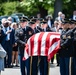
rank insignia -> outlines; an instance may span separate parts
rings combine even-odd
[[[68,39],[71,39],[71,36],[67,36]]]
[[[20,30],[19,34],[23,34],[22,30],[21,32]]]
[[[66,35],[63,35],[63,39],[66,39]]]
[[[76,34],[76,30],[75,29],[74,34]]]
[[[32,33],[33,32],[29,31],[29,35],[32,35]]]

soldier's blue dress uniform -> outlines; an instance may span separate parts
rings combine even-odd
[[[36,56],[33,56],[32,59],[32,75],[37,75],[38,73],[38,69],[39,65],[38,60],[39,62],[40,57]],[[33,30],[35,31],[34,34],[41,32],[43,30],[38,26]]]
[[[40,69],[40,75],[48,75],[48,65],[47,56],[40,56],[40,67],[39,65]],[[47,26],[44,30],[43,28],[43,32],[51,32],[51,29]],[[43,21],[41,23],[45,24],[43,25],[47,24],[47,21],[43,19]]]
[[[20,59],[20,63],[21,71],[22,75],[26,75],[30,75],[30,59],[28,57],[28,59],[24,61],[25,60],[22,60],[24,56],[24,52],[25,44],[29,38],[33,33],[32,32],[31,28],[27,26],[26,25],[26,30],[21,28],[20,27],[17,31],[16,29],[16,40],[18,44],[19,50]],[[25,66],[27,70],[27,74],[26,74],[25,70]],[[29,32],[31,32],[32,33],[30,36]]]
[[[71,68],[72,72],[72,75],[76,75],[76,26],[73,30],[75,31],[73,31],[74,35],[74,44],[73,42],[74,48],[74,56],[72,60],[72,70]]]
[[[69,63],[70,57],[72,57],[74,52],[73,39],[73,34],[71,33],[67,34],[68,30],[69,29],[65,30],[62,30],[61,37],[61,43],[60,44],[61,48],[59,52],[60,58],[60,71],[61,75],[69,75]]]
[[[38,73],[38,56],[33,56],[29,59],[31,60],[31,59],[33,60],[29,62],[31,62],[31,66],[33,66],[29,69],[31,69],[31,75],[37,75]],[[33,34],[34,34],[38,33],[42,31],[42,28],[38,27],[40,26],[35,26],[35,28],[33,29],[31,28],[33,32]],[[29,26],[33,27],[32,26],[33,24],[37,25],[35,24],[37,20],[37,18],[33,18],[35,17],[31,18],[30,23],[29,21]]]
[[[28,39],[29,39],[29,37],[33,35],[33,32],[31,28],[27,26],[23,27],[22,29],[22,27],[16,30],[15,37],[16,35],[16,41],[18,44],[19,53],[20,57],[20,63],[21,75],[30,75],[30,59],[28,57],[28,59],[24,61],[23,59],[24,55],[24,51],[25,45],[26,44]],[[24,22],[28,20],[27,18],[23,17],[21,18],[21,22]],[[29,34],[30,33],[32,34]],[[27,71],[27,72],[26,73],[26,71]]]

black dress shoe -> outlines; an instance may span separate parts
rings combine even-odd
[[[53,64],[53,62],[50,63]]]
[[[14,67],[14,65],[11,65],[11,67]]]
[[[56,65],[59,66],[59,64]]]
[[[15,65],[15,67],[19,67],[19,65]]]
[[[10,65],[9,64],[8,68],[12,68],[14,66]]]
[[[8,66],[5,66],[5,68],[8,68]]]

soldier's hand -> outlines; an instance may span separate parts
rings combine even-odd
[[[23,41],[22,45],[25,46],[25,43]]]
[[[65,49],[65,46],[61,46],[61,49]]]
[[[11,46],[14,47],[14,44]]]
[[[17,46],[17,43],[15,43],[15,46]]]

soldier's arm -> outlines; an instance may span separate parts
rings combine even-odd
[[[61,47],[69,47],[73,41],[73,39],[66,39],[64,43],[61,43]]]
[[[67,35],[66,39],[62,44],[61,42],[61,47],[67,47],[71,46],[71,45],[73,41],[73,36],[71,31],[69,34],[65,34]]]
[[[18,44],[20,44],[25,45],[25,42],[21,40],[20,41],[19,34],[19,30],[17,29],[15,33],[15,39]]]

